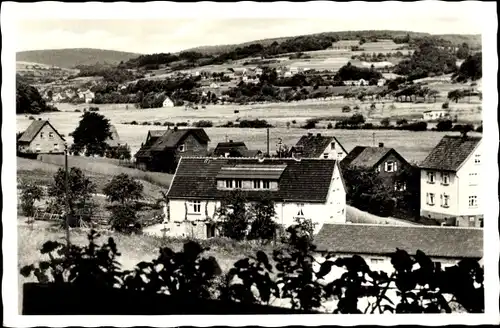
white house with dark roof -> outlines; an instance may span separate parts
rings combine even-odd
[[[276,222],[286,228],[295,223],[295,218],[305,218],[317,223],[315,233],[319,231],[324,223],[346,223],[346,187],[336,160],[259,158],[230,158],[182,157],[180,161],[167,194],[169,205],[169,217],[165,224],[169,235],[199,238],[208,238],[218,234],[214,223],[218,221],[217,210],[221,206],[221,202],[234,190],[240,189],[250,204],[264,197],[269,197],[275,202]]]
[[[416,225],[410,226],[381,225],[369,224],[324,224],[314,239],[314,243],[317,247],[315,270],[319,270],[320,264],[326,260],[326,254],[334,254],[329,260],[334,261],[338,258],[351,257],[355,255],[361,257],[373,271],[383,271],[390,275],[394,271],[390,255],[398,249],[406,251],[411,257],[415,256],[418,250],[426,254],[434,263],[438,263],[443,267],[452,266],[465,259],[470,259],[480,261],[483,257],[483,230],[478,228],[427,226]],[[322,282],[326,284],[339,278],[346,272],[343,268],[333,266],[330,272]],[[395,303],[400,302],[394,290],[389,290],[387,296]],[[359,299],[358,308],[366,308],[367,304],[365,299]],[[328,308],[336,308],[336,300],[323,305]]]
[[[18,139],[18,151],[22,153],[48,153],[59,154],[64,153],[64,146],[65,140],[57,130],[52,125],[48,120],[34,120],[31,124]]]
[[[440,220],[447,224],[472,227],[482,227],[484,214],[481,194],[483,189],[481,185],[482,154],[481,137],[477,136],[444,136],[436,146],[419,166],[421,171],[421,215]]]
[[[333,159],[342,161],[348,153],[335,136],[325,136],[319,133],[315,135],[311,133],[309,133],[300,138],[296,145],[292,147],[291,152],[304,158]]]

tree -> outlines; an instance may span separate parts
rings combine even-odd
[[[120,173],[112,178],[112,180],[107,184],[105,186],[103,190],[104,194],[106,195],[109,202],[118,202],[122,205],[131,201],[134,201],[142,198],[143,186],[142,184],[124,173]]]
[[[221,207],[217,210],[217,215],[221,220],[221,231],[222,235],[237,240],[242,240],[246,237],[250,221],[250,216],[247,210],[246,205],[247,202],[241,191],[236,190],[229,193],[225,199],[221,203]]]
[[[248,237],[249,239],[253,239],[272,240],[275,236],[277,228],[277,224],[274,220],[276,215],[274,202],[271,198],[269,194],[264,194],[259,201],[255,202],[251,207],[250,211],[252,218],[251,228]]]
[[[107,138],[111,137],[110,125],[109,120],[102,115],[96,112],[85,112],[81,117],[79,124],[72,134],[74,142],[70,150],[76,154],[78,154],[84,150],[86,156],[90,156],[97,155],[104,156],[107,146],[106,142]]]
[[[69,203],[69,207],[70,215],[73,216],[77,210],[87,210],[92,208],[91,196],[96,192],[96,185],[88,178],[85,175],[81,169],[74,167],[70,167],[68,179],[68,196],[66,199],[65,178],[65,170],[61,168],[55,173],[53,182],[49,186],[48,191],[48,195],[53,198],[54,204],[59,208],[64,208],[67,200]],[[90,216],[85,218],[90,219]]]
[[[405,119],[398,119],[396,123],[398,126],[401,125],[409,124],[407,123],[409,122]]]
[[[111,226],[115,231],[120,232],[126,234],[136,233],[141,230],[141,226],[138,221],[137,212],[133,206],[129,204],[121,204],[111,208],[111,217],[110,222]]]
[[[380,124],[384,127],[388,127],[390,124],[390,119],[386,117],[387,118],[383,118],[380,123],[382,123]]]
[[[448,99],[452,100],[450,101],[455,101],[457,104],[459,100],[464,97],[464,94],[462,90],[458,89],[454,90],[453,90],[448,93]]]
[[[470,53],[469,47],[467,43],[463,43],[458,49],[456,54],[458,59],[464,59],[468,58],[468,57]]]
[[[435,89],[430,89],[427,94],[428,97],[432,97],[434,98],[434,102],[436,102],[436,99],[439,94],[439,93],[440,92]]]
[[[26,113],[37,114],[44,112],[57,111],[55,107],[48,105],[42,97],[36,88],[32,86],[21,81],[18,77],[16,80],[16,114],[22,114]]]
[[[457,73],[453,77],[456,81],[460,82],[464,82],[468,80],[476,81],[482,77],[482,53],[480,52],[475,54],[468,57],[464,61],[461,65]]]
[[[452,129],[452,125],[453,125],[451,120],[443,120],[439,121],[436,127],[437,130],[440,131],[449,131]]]
[[[34,216],[35,209],[34,205],[35,201],[40,201],[43,196],[43,189],[39,185],[25,181],[20,184],[21,196],[20,198],[21,202],[21,208],[25,216],[30,217]]]

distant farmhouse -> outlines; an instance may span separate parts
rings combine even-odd
[[[89,90],[87,90],[82,93],[83,94],[83,98],[86,104],[87,103],[91,103],[95,97],[95,93]]]
[[[413,166],[401,155],[393,148],[384,147],[384,143],[379,143],[379,147],[357,146],[342,160],[341,165],[366,169],[374,169],[388,188],[395,190],[406,190],[408,182],[409,183],[413,181],[402,181],[398,178],[404,170],[413,170]]]
[[[162,107],[174,107],[174,102],[168,97],[166,97],[162,104]]]
[[[449,111],[445,110],[428,110],[423,112],[423,120],[426,121],[432,121],[442,119],[450,118],[450,116]]]
[[[48,120],[35,120],[31,124],[24,132],[18,140],[18,151],[21,153],[36,153],[45,154],[49,153],[56,154],[60,154],[64,153],[64,146],[65,140]]]
[[[295,223],[295,218],[307,218],[317,223],[315,233],[317,233],[325,223],[346,223],[345,199],[346,195],[344,182],[337,161],[333,160],[301,159],[303,160],[270,158],[263,159],[239,158],[214,158],[182,157],[172,181],[167,195],[169,204],[169,218],[164,222],[169,235],[203,239],[219,235],[217,224],[217,209],[221,207],[221,203],[233,190],[241,190],[249,202],[256,201],[267,195],[275,202],[276,222],[286,228]]]
[[[291,148],[291,155],[303,158],[312,158],[335,159],[340,161],[346,157],[347,152],[340,142],[333,136],[323,136],[319,133],[316,135],[309,133],[300,138],[296,145]]]
[[[217,157],[257,157],[262,155],[262,151],[258,150],[249,150],[244,142],[234,142],[230,139],[229,142],[222,142],[217,145],[213,152],[212,156]]]
[[[203,129],[179,129],[175,127],[171,129],[159,131],[149,131],[145,142],[135,155],[137,166],[142,169],[169,173],[174,174],[178,162],[182,156],[207,156],[209,138]]]
[[[116,127],[113,125],[111,125],[110,128],[111,135],[110,137],[106,139],[105,143],[111,148],[118,148],[121,144],[120,138],[117,131]]]
[[[471,227],[483,227],[484,208],[481,199],[483,189],[481,185],[482,153],[481,137],[466,136],[444,136],[421,164],[421,215],[439,220],[448,225]]]

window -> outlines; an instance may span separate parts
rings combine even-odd
[[[233,188],[233,180],[226,180],[225,183],[225,187],[228,188]]]
[[[478,206],[477,196],[469,196],[469,207],[474,208]]]
[[[405,191],[406,189],[406,182],[402,181],[396,181],[394,186],[394,190],[397,191]]]
[[[235,183],[236,188],[241,189],[242,187],[242,180],[236,180]]]
[[[40,138],[43,139],[44,137],[44,132],[40,132]]]
[[[427,204],[430,205],[434,205],[434,193],[427,193]]]
[[[447,172],[442,172],[442,184],[444,185],[448,185],[450,180],[449,173]]]
[[[338,152],[337,157],[340,158],[344,155],[343,154],[342,152]]]
[[[270,187],[270,182],[268,181],[263,181],[263,189],[269,189]]]
[[[469,173],[469,185],[477,185],[478,183],[478,174],[476,173]]]
[[[53,132],[49,132],[49,139],[53,139],[54,137],[54,136]]]
[[[329,155],[328,153],[324,153],[323,156],[325,159],[328,159]]]
[[[331,145],[331,149],[335,149],[335,142],[332,142]]]
[[[299,209],[297,215],[299,217],[304,217],[303,210],[303,204],[298,204]]]
[[[377,166],[376,168],[376,172],[379,173],[381,171],[380,166]]]
[[[435,181],[435,173],[433,172],[428,172],[427,175],[427,182],[433,184]]]
[[[190,206],[192,214],[193,213],[201,213],[201,201],[193,201],[189,204]]]
[[[474,163],[476,164],[480,164],[481,162],[480,158],[480,154],[476,154],[474,159]]]
[[[59,149],[59,145],[56,143],[52,146],[54,146],[54,150],[58,150]]]
[[[370,260],[372,264],[382,264],[384,261],[384,259],[380,258],[373,258]]]
[[[40,144],[36,144],[35,148],[36,152],[40,152],[41,151],[40,146]]]
[[[475,217],[471,216],[470,218],[469,216],[469,227],[475,227]]]
[[[447,208],[449,207],[449,195],[445,194],[442,194],[441,197],[441,206]]]
[[[386,162],[385,165],[385,171],[388,172],[395,172],[396,170],[396,163],[394,162]]]
[[[186,146],[185,148],[185,144],[182,144],[178,146],[178,151],[181,152],[185,152]]]
[[[260,189],[260,180],[254,180],[253,183],[253,188],[256,189]]]

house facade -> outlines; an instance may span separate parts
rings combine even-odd
[[[379,147],[357,146],[342,160],[341,165],[344,166],[357,167],[365,169],[374,169],[388,189],[404,191],[406,190],[408,185],[418,181],[401,181],[400,177],[405,172],[412,172],[416,169],[411,164],[407,162],[403,156],[398,153],[395,149],[384,147],[384,143],[379,143]]]
[[[168,97],[166,97],[162,104],[162,107],[174,107],[174,102]]]
[[[176,127],[169,129],[158,137],[159,131],[149,131],[146,141],[135,155],[136,161],[136,165],[141,169],[152,171],[164,172],[173,174],[181,157],[186,156],[206,156],[208,151],[208,143],[210,139],[203,129],[179,129]]]
[[[18,151],[22,153],[36,153],[45,154],[49,153],[56,154],[60,154],[64,153],[64,146],[65,140],[48,120],[37,120],[32,122],[30,126],[23,133],[18,141]]]
[[[411,256],[415,256],[418,250],[422,251],[434,262],[440,263],[442,267],[452,266],[465,259],[481,260],[483,256],[483,229],[416,225],[410,226],[376,225],[372,224],[325,224],[315,237],[314,242],[317,248],[315,270],[319,270],[320,266],[326,259],[326,255],[330,252],[335,255],[329,261],[334,261],[338,258],[351,257],[355,255],[360,256],[372,270],[385,272],[389,275],[394,272],[389,255],[399,249],[406,251]],[[323,278],[325,284],[340,278],[345,273],[345,269],[333,266],[331,272]],[[395,303],[400,301],[394,290],[389,290],[387,296]],[[360,309],[367,306],[363,298],[358,305]],[[336,300],[324,305],[328,307],[336,307]]]
[[[421,190],[420,209],[421,216],[429,217],[441,221],[447,225],[471,227],[482,227],[484,214],[482,200],[481,172],[482,164],[481,158],[482,154],[481,137],[463,136],[445,136],[420,165]]]
[[[168,192],[169,210],[169,217],[164,223],[169,235],[199,238],[209,238],[218,235],[217,224],[220,220],[217,212],[225,198],[234,190],[240,190],[248,201],[247,207],[263,197],[270,197],[275,203],[275,221],[285,228],[295,223],[295,218],[307,218],[316,223],[315,234],[319,231],[324,223],[346,222],[345,185],[336,160],[301,159],[253,158],[195,158],[183,157],[180,161]]]
[[[335,136],[324,136],[319,133],[315,135],[309,133],[300,138],[296,145],[292,147],[291,152],[295,155],[305,158],[332,159],[340,161],[344,159],[348,153]]]
[[[95,93],[89,90],[88,90],[83,93],[83,94],[85,102],[86,103],[91,103],[95,97]]]

